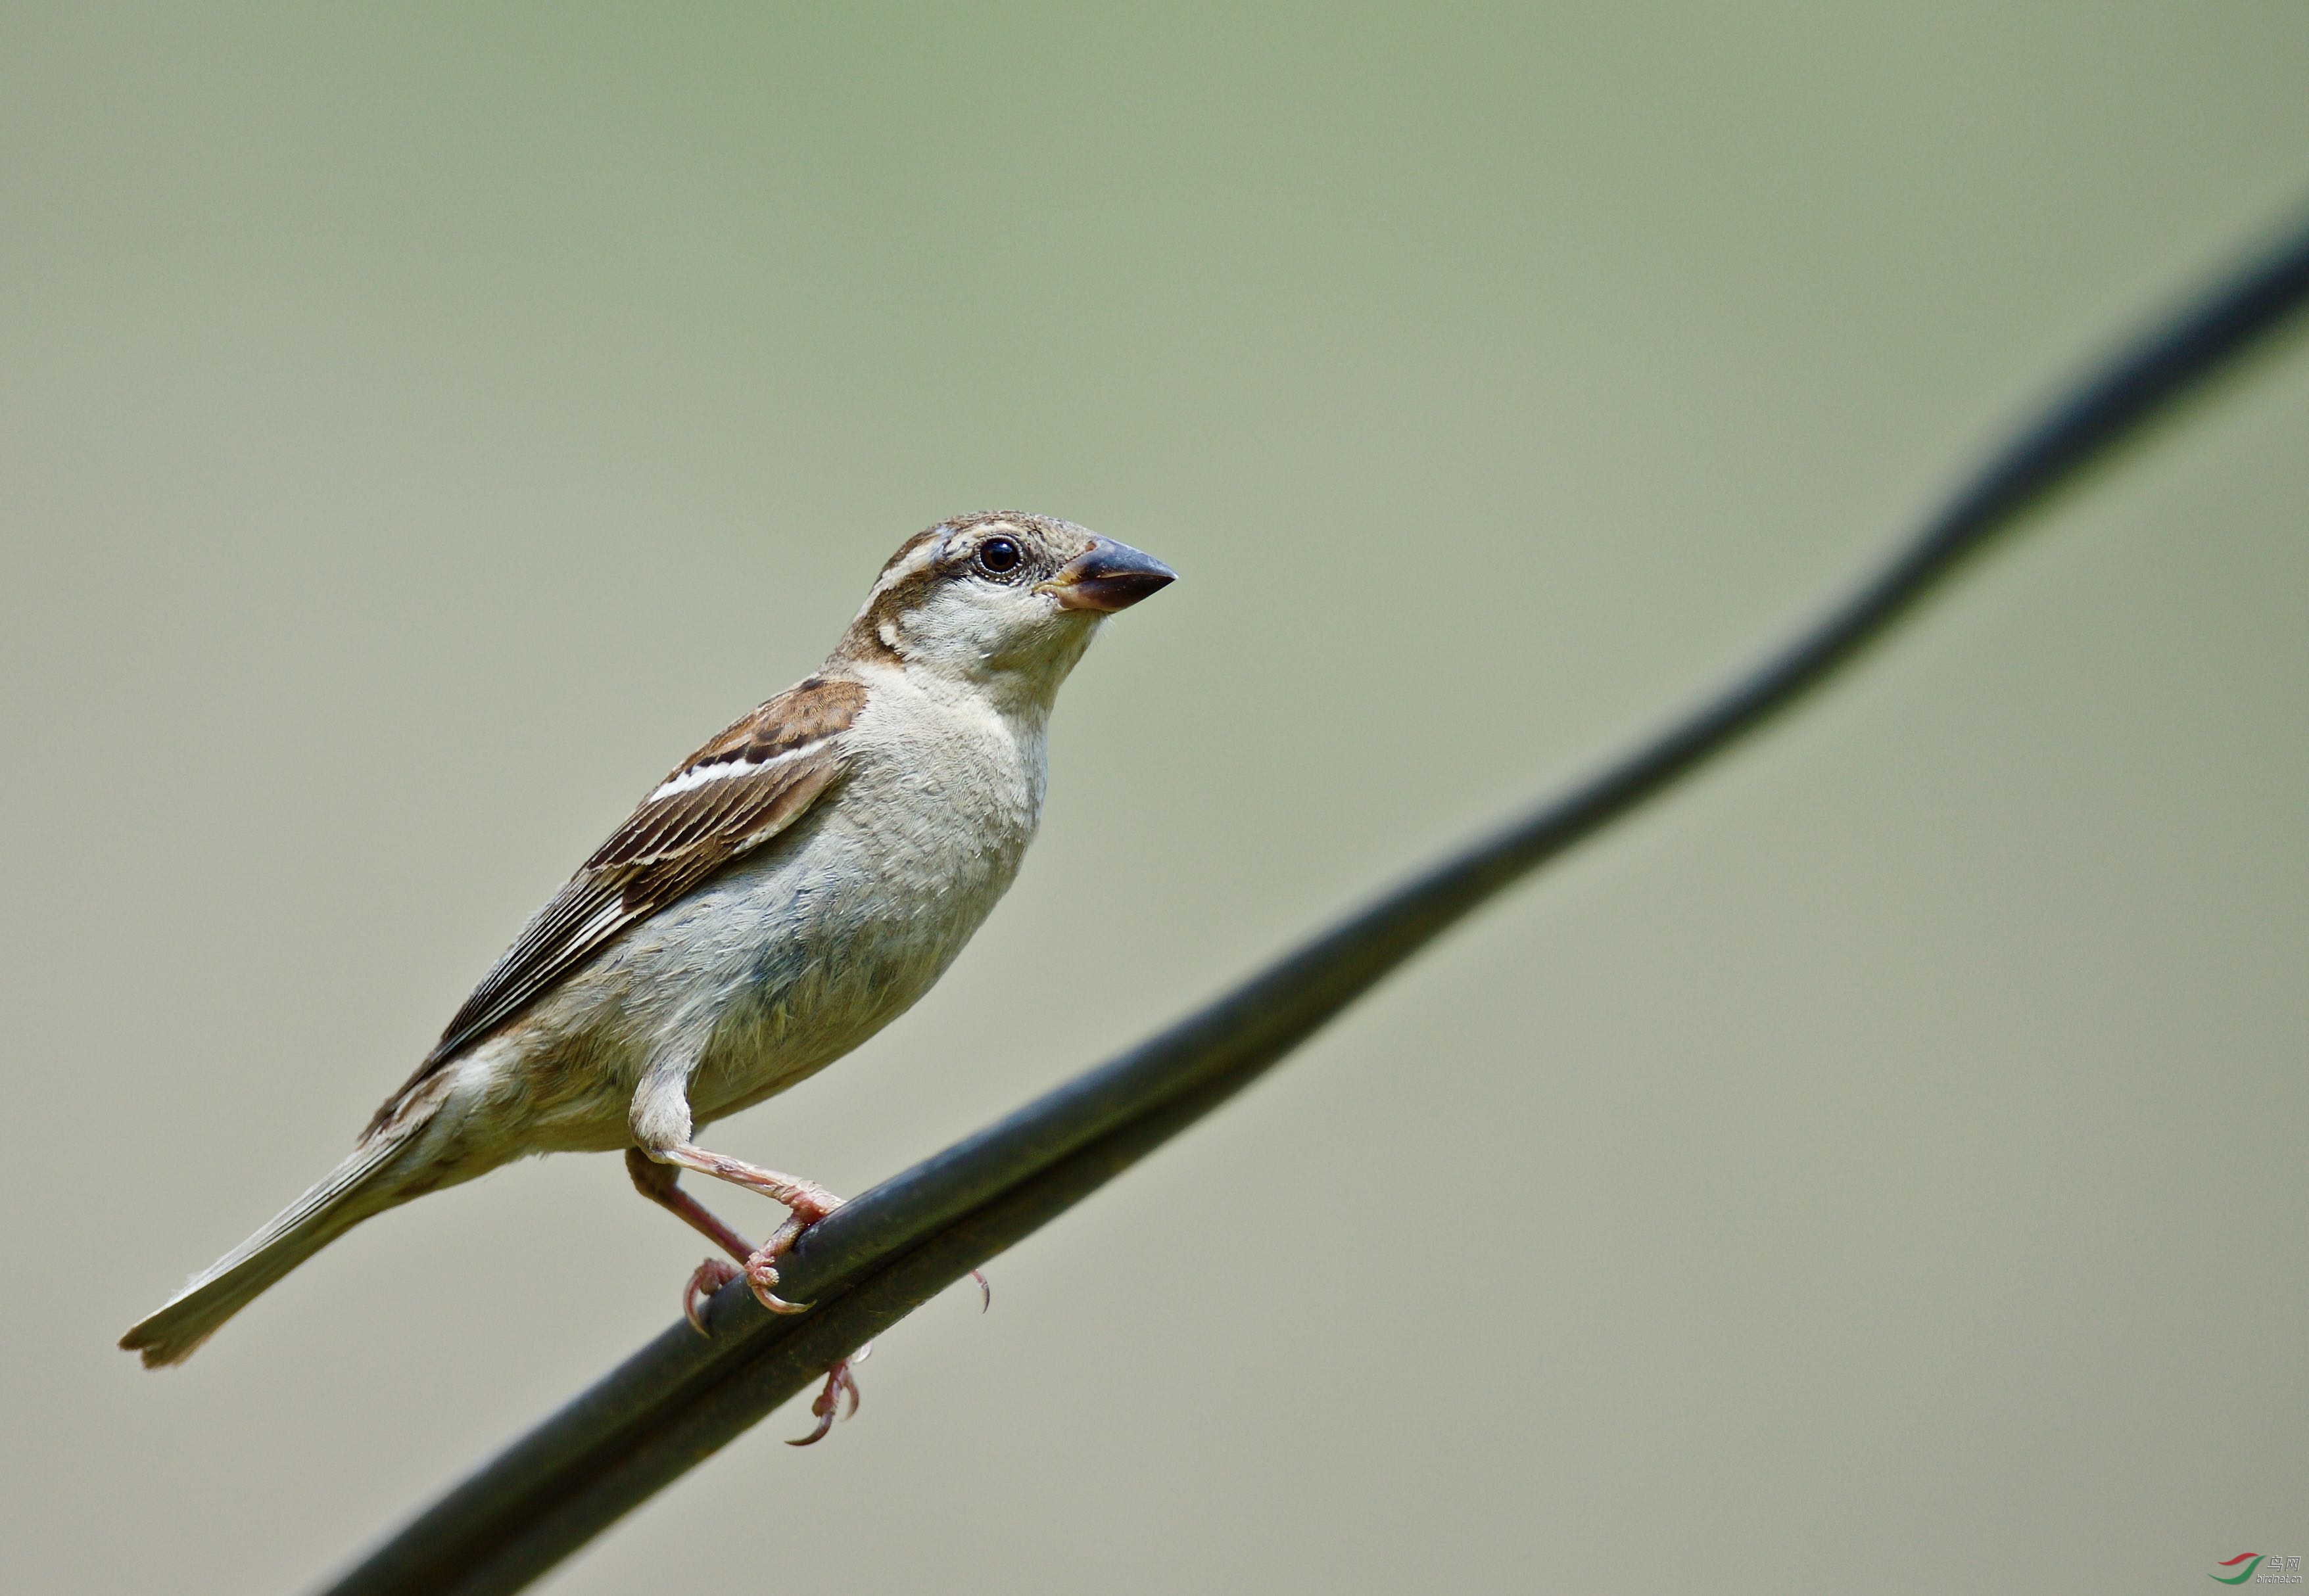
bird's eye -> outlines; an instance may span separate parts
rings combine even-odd
[[[989,539],[979,548],[976,556],[977,562],[982,569],[992,574],[1000,575],[1014,572],[1023,561],[1023,555],[1018,546],[1009,539],[998,537]]]

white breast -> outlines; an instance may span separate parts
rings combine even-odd
[[[895,670],[878,673],[848,739],[852,743],[843,782],[759,867],[739,867],[668,918],[687,927],[675,962],[688,966],[696,1008],[685,1020],[710,1031],[690,1100],[700,1123],[770,1096],[851,1050],[918,1000],[953,961],[1012,882],[1039,822],[1046,781],[1044,717],[1001,715],[975,695],[938,695]]]

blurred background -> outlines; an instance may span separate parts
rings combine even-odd
[[[893,546],[944,514],[995,505],[1060,513],[1160,554],[1186,579],[1109,629],[1060,705],[1045,832],[1015,892],[940,988],[860,1055],[719,1131],[714,1143],[854,1193],[1172,1017],[1321,919],[1684,705],[1848,578],[2061,378],[2309,196],[2309,10],[2270,4],[1666,7],[56,7],[0,11],[0,621],[9,830],[0,1556],[21,1591],[290,1592],[320,1576],[668,1323],[700,1247],[599,1157],[530,1163],[388,1215],[323,1254],[175,1373],[145,1374],[114,1338],[333,1163],[523,919],[674,759],[820,659]],[[2308,1177],[2309,349],[2299,337],[2094,479],[1829,696],[1453,936],[1250,1095],[993,1266],[994,1311],[951,1290],[879,1344],[859,1419],[801,1454],[797,1402],[558,1573],[571,1596],[728,1578],[826,1591],[1952,1588],[2184,1591],[2238,1549],[2309,1553]]]

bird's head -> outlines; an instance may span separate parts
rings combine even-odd
[[[1175,580],[1175,573],[1152,556],[1067,522],[1016,512],[986,512],[946,521],[910,539],[887,562],[835,656],[860,663],[878,662],[1047,705],[1104,617],[1137,602]]]

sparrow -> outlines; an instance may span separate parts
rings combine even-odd
[[[946,971],[1014,879],[1044,806],[1047,728],[1056,694],[1104,619],[1175,580],[1161,561],[1065,521],[1015,512],[986,512],[944,521],[909,539],[885,565],[857,616],[818,670],[735,722],[677,766],[524,927],[334,1170],[120,1340],[151,1367],[178,1364],[255,1296],[365,1218],[534,1153],[623,1151],[633,1184],[731,1255],[700,1265],[684,1290],[684,1311],[696,1325],[698,1296],[741,1277],[773,1312],[800,1311],[776,1295],[778,1258],[840,1200],[817,1184],[705,1149],[693,1140],[698,1128],[781,1092],[854,1049],[915,1003]],[[757,1248],[677,1184],[688,1170],[774,1198],[788,1214],[769,1242]],[[846,1366],[836,1365],[813,1409],[824,1435],[840,1393],[857,1394]]]

